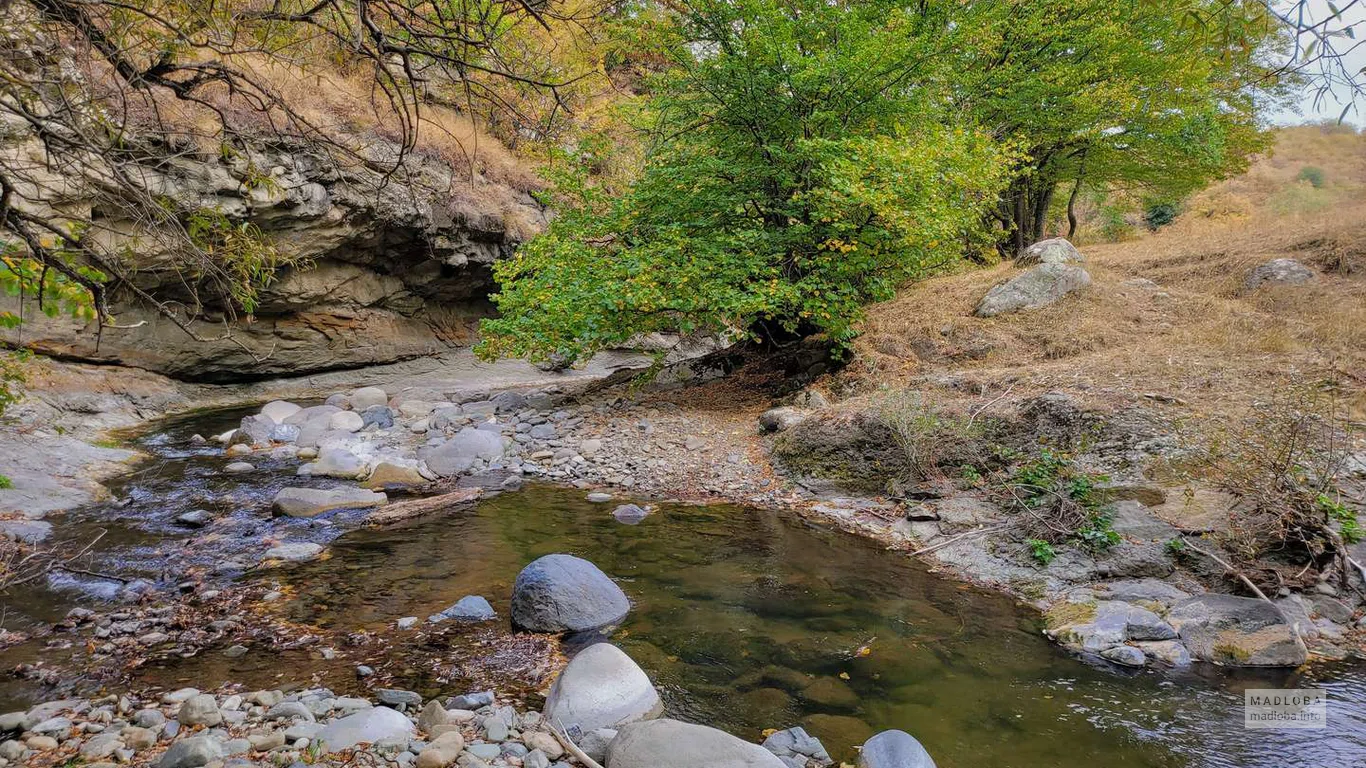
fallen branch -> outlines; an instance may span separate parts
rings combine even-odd
[[[458,489],[452,492],[438,495],[393,503],[378,509],[367,517],[365,523],[366,527],[378,527],[440,511],[453,505],[473,501],[483,493],[480,487]]]
[[[987,527],[982,527],[960,534],[953,536],[948,539],[912,552],[911,555],[916,556],[929,553],[964,539],[987,533],[1005,528],[1007,524],[1004,523],[993,526]]]
[[[569,738],[567,734],[558,723],[551,725],[551,732],[568,752],[587,768],[604,768],[591,758],[585,753]]]
[[[1240,580],[1259,598],[1270,604],[1275,605],[1248,577],[1228,562],[1212,553],[1193,544],[1190,540],[1183,537],[1182,540],[1185,546],[1196,552],[1205,556],[1217,563]]]

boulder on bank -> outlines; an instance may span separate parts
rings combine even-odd
[[[1030,266],[1040,264],[1064,264],[1081,263],[1085,261],[1084,257],[1072,243],[1064,238],[1052,238],[1037,242],[1025,249],[1015,260],[1016,266]]]
[[[994,286],[981,301],[974,312],[978,317],[991,317],[1010,312],[1038,309],[1052,304],[1068,294],[1088,287],[1092,280],[1086,270],[1074,264],[1043,263],[1003,283]]]
[[[1223,594],[1204,594],[1175,604],[1167,617],[1194,658],[1232,666],[1296,667],[1306,662],[1307,652],[1303,642],[1279,608],[1262,600]]]
[[[387,405],[389,397],[385,390],[377,387],[363,387],[353,391],[348,398],[352,410],[360,412],[372,406],[381,405]]]
[[[630,724],[621,728],[607,749],[606,768],[786,768],[783,762],[768,750],[716,729],[669,719],[660,719]]]
[[[887,730],[879,733],[870,738],[863,744],[857,764],[858,768],[936,768],[934,761],[919,741],[906,732],[898,730]]]
[[[362,743],[375,743],[383,739],[414,736],[416,732],[413,722],[400,712],[385,706],[376,706],[355,713],[331,722],[317,733],[316,740],[325,752],[336,752],[348,749]]]
[[[302,410],[302,408],[296,404],[285,401],[276,400],[268,403],[261,409],[260,414],[272,420],[277,424],[283,424],[286,419]]]
[[[446,442],[424,453],[424,458],[429,468],[439,476],[448,477],[467,471],[479,460],[491,461],[502,457],[504,450],[503,440],[500,433],[467,427],[460,430]]]
[[[512,623],[520,628],[536,632],[574,632],[594,629],[619,622],[628,612],[631,605],[621,588],[591,562],[566,554],[551,554],[537,559],[523,569],[515,581],[511,607]]]
[[[1279,258],[1267,262],[1255,268],[1244,281],[1244,290],[1252,291],[1267,285],[1298,285],[1310,282],[1317,278],[1317,274],[1311,269],[1297,260],[1286,258]]]
[[[306,470],[305,474],[310,476],[331,477],[346,479],[360,479],[368,476],[370,472],[367,461],[343,448],[331,447],[333,448],[322,448],[316,461],[304,465],[301,469]]]
[[[331,510],[376,507],[387,503],[387,496],[383,494],[355,488],[316,489],[291,487],[283,489],[275,496],[272,505],[275,514],[293,517],[312,517]]]
[[[548,720],[565,728],[577,726],[584,732],[605,728],[616,728],[635,721],[657,717],[662,713],[663,707],[660,696],[644,671],[625,653],[610,643],[603,642],[589,646],[574,657],[557,678],[548,695],[544,711]]]
[[[769,432],[782,432],[801,423],[806,417],[804,413],[796,408],[784,406],[770,409],[762,413],[759,418],[759,424],[762,431]]]
[[[245,445],[253,447],[262,447],[271,445],[271,435],[277,424],[270,417],[259,414],[243,417],[237,430],[233,432],[228,442],[229,446],[240,445]]]

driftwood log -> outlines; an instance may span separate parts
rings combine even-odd
[[[447,509],[454,505],[475,501],[482,493],[482,489],[477,487],[458,489],[448,493],[391,503],[372,512],[365,521],[366,527],[380,527]]]

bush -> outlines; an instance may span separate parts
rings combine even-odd
[[[1301,169],[1296,177],[1296,181],[1307,181],[1314,189],[1320,189],[1324,187],[1325,183],[1325,173],[1323,169],[1315,166],[1306,166]]]
[[[11,479],[7,476],[0,474],[0,490],[7,490],[13,488],[13,483]]]
[[[1172,223],[1180,213],[1180,208],[1178,204],[1170,202],[1157,202],[1147,205],[1143,215],[1144,221],[1149,230],[1155,231]]]
[[[1082,470],[1068,455],[1045,448],[1038,455],[1018,467],[1001,489],[1006,509],[1025,517],[1024,531],[1031,556],[1044,565],[1056,556],[1055,547],[1067,543],[1075,544],[1093,552],[1100,552],[1120,542],[1120,535],[1112,529],[1112,518],[1103,508],[1105,494],[1097,486],[1107,478]]]
[[[1292,394],[1260,406],[1216,435],[1206,448],[1200,470],[1239,500],[1230,511],[1228,531],[1219,536],[1219,542],[1231,555],[1234,562],[1265,590],[1289,585],[1313,586],[1321,573],[1331,572],[1345,560],[1345,545],[1361,539],[1364,533],[1357,517],[1359,509],[1342,494],[1336,484],[1347,459],[1348,427],[1336,417],[1336,402],[1330,393],[1311,390]]]

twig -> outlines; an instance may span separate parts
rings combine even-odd
[[[993,405],[1008,396],[1016,384],[1012,382],[999,396],[981,406],[972,413],[966,424],[966,428],[971,428],[976,419],[980,414]]]
[[[912,552],[911,555],[916,556],[928,553],[939,549],[961,540],[1001,529],[1007,526],[1004,523],[988,527],[982,527],[960,534],[953,536],[948,539]]]

